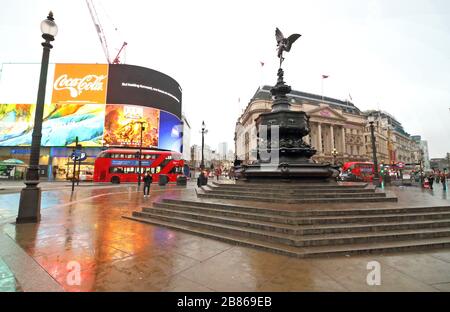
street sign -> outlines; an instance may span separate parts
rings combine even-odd
[[[82,161],[86,159],[87,157],[86,153],[79,150],[75,150],[71,155],[71,159],[75,161]]]

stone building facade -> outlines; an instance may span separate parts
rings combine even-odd
[[[426,141],[422,141],[420,136],[412,136],[405,131],[401,123],[396,120],[393,116],[386,112],[375,110],[370,110],[363,113],[367,116],[371,115],[375,117],[375,122],[374,122],[376,137],[377,157],[380,163],[389,164],[396,163],[417,164],[422,160],[425,167],[427,167],[428,153],[428,146]],[[367,126],[365,132],[366,151],[371,155],[372,151],[371,139],[369,126]]]
[[[423,152],[423,144],[414,139],[405,131],[400,123],[392,116],[385,112],[377,111],[368,111],[362,112],[351,102],[293,90],[288,95],[293,111],[304,111],[309,115],[311,132],[304,140],[318,151],[312,159],[318,162],[333,162],[332,150],[336,149],[337,153],[336,162],[341,163],[352,161],[372,161],[372,146],[370,129],[367,118],[370,113],[376,118],[374,124],[375,128],[374,134],[376,138],[377,158],[379,163],[390,164],[394,162],[415,163],[419,162],[423,153],[428,157],[428,149]],[[259,88],[236,123],[235,136],[235,145],[236,157],[244,163],[250,163],[256,160],[257,138],[255,119],[262,113],[271,111],[271,102],[270,85]]]
[[[312,145],[317,151],[313,159],[319,162],[333,162],[332,150],[336,149],[338,153],[336,161],[342,163],[348,161],[368,161],[364,139],[364,131],[366,123],[366,118],[359,109],[350,102],[343,101],[327,97],[323,97],[308,93],[293,90],[288,96],[290,100],[292,111],[305,111],[310,117],[311,134],[304,138],[306,142]],[[237,158],[248,163],[256,160],[257,136],[255,120],[260,114],[271,110],[271,97],[269,85],[259,88],[236,123],[235,140],[235,149]]]

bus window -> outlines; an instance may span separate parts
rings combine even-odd
[[[128,167],[124,168],[124,173],[135,173],[135,168],[133,167]]]
[[[164,167],[169,164],[171,160],[166,158],[167,159],[164,159],[161,163],[161,167]]]
[[[173,167],[169,173],[176,174],[182,174],[182,170],[183,171],[181,167]]]
[[[124,173],[124,169],[119,167],[110,167],[110,168],[109,172],[112,173]]]
[[[156,167],[156,173],[159,173],[161,170],[161,166],[157,166],[159,167]]]

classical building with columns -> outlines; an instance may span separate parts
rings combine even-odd
[[[377,157],[380,163],[389,164],[401,162],[407,164],[419,163],[422,159],[425,168],[429,168],[428,146],[426,141],[422,141],[420,136],[412,136],[404,130],[403,125],[387,112],[376,110],[370,110],[363,113],[367,116],[371,115],[375,117],[375,122],[374,122],[376,141],[377,153]],[[366,150],[370,155],[372,152],[370,132],[370,128],[367,126],[365,130],[365,136]]]
[[[332,98],[293,90],[288,95],[291,105],[291,109],[295,111],[304,111],[310,116],[310,135],[304,138],[306,142],[312,145],[317,151],[313,159],[319,162],[333,162],[332,151],[335,147],[338,153],[336,159],[337,164],[349,161],[370,161],[371,157],[367,154],[364,134],[367,121],[366,117],[353,103]],[[235,138],[235,149],[237,158],[246,163],[250,163],[256,160],[257,136],[255,120],[260,114],[271,110],[271,103],[270,85],[259,88],[236,123]]]

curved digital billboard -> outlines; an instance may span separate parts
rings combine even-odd
[[[108,104],[133,104],[156,108],[169,112],[181,119],[181,97],[182,93],[179,84],[172,78],[160,72],[147,68],[137,66],[117,64],[110,64],[109,69],[107,101]]]
[[[181,89],[175,80],[166,75],[150,69],[131,65],[83,64],[55,64],[53,73],[49,74],[47,100],[44,109],[41,146],[68,146],[73,145],[77,136],[81,145],[88,147],[109,146],[124,146],[135,147],[140,145],[140,132],[143,125],[142,142],[143,147],[155,147],[177,151],[181,151]],[[30,102],[10,103],[1,102],[3,98],[13,98],[13,94],[0,94],[0,146],[26,146],[31,144],[31,136],[33,128],[35,105]],[[1,83],[7,86],[14,86],[14,82],[9,81],[5,84],[3,80],[8,78],[3,75]],[[15,91],[2,88],[1,93],[10,93]],[[24,101],[23,97],[17,97]]]

